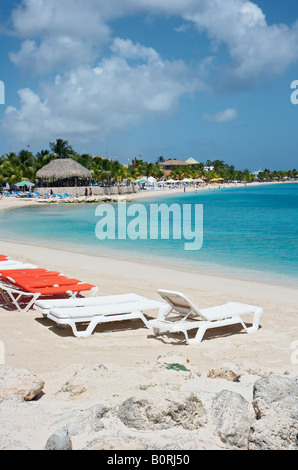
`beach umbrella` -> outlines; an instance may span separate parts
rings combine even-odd
[[[26,180],[22,181],[18,183],[15,184],[16,187],[34,187],[35,185],[35,184],[29,181],[24,181]]]
[[[135,181],[137,183],[145,184],[148,184],[148,180],[144,179],[140,179]]]

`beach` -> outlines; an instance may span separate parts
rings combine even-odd
[[[2,428],[0,432],[0,448],[43,449],[50,434],[62,425],[71,425],[67,414],[89,409],[100,403],[112,409],[132,397],[154,397],[158,402],[162,396],[177,397],[186,391],[200,393],[207,405],[217,391],[229,389],[242,394],[250,403],[255,381],[260,377],[274,374],[294,377],[298,372],[293,350],[298,338],[297,314],[298,310],[298,294],[295,288],[236,279],[199,272],[142,262],[132,252],[130,261],[115,258],[88,254],[6,240],[0,240],[0,253],[15,259],[64,274],[98,286],[97,296],[134,293],[161,301],[157,289],[167,289],[182,292],[200,308],[206,308],[232,301],[261,306],[263,310],[259,331],[247,335],[240,325],[228,326],[207,331],[201,344],[187,345],[182,334],[167,334],[157,337],[139,319],[98,325],[90,338],[75,338],[70,328],[62,329],[33,309],[24,314],[0,306],[1,340],[5,346],[5,365],[28,370],[44,381],[43,393],[39,399],[30,403],[0,403]],[[110,418],[102,432],[71,432],[75,449],[91,447],[110,449],[142,449],[145,437],[143,431],[124,431],[120,422]],[[194,445],[185,431],[175,429],[147,432],[146,437],[149,448],[165,448],[172,445],[179,433],[186,439],[182,448],[220,449],[225,447],[208,426],[196,436],[197,441]],[[241,380],[237,383],[207,377],[210,370],[221,368],[226,363],[234,364],[241,372]],[[160,365],[167,361],[186,365],[188,372],[169,371]],[[0,202],[1,209],[29,204],[27,201],[8,198]],[[156,318],[156,310],[148,313],[149,318]],[[103,434],[105,443],[97,443]]]
[[[200,344],[187,346],[182,335],[165,335],[155,338],[151,329],[149,330],[139,321],[118,322],[97,326],[92,336],[84,339],[74,337],[70,328],[59,330],[50,320],[45,319],[34,309],[25,314],[0,308],[1,338],[5,345],[5,364],[21,369],[30,370],[45,382],[43,395],[35,405],[28,405],[14,414],[11,405],[7,409],[6,446],[10,447],[10,439],[16,433],[23,447],[42,449],[48,436],[55,430],[55,415],[78,408],[89,408],[96,403],[110,403],[115,400],[122,401],[147,391],[151,397],[152,391],[167,392],[189,387],[197,381],[185,374],[156,369],[158,358],[170,354],[181,356],[181,362],[187,361],[196,371],[196,379],[200,381],[198,386],[211,393],[230,385],[224,380],[207,379],[208,371],[227,362],[235,364],[242,372],[242,381],[234,386],[248,398],[251,396],[254,380],[265,374],[295,375],[298,369],[291,359],[293,351],[290,346],[297,340],[297,293],[296,289],[223,278],[101,257],[96,257],[48,248],[1,241],[1,252],[17,260],[33,263],[44,268],[63,272],[66,275],[98,285],[98,295],[120,294],[132,292],[159,300],[158,288],[181,291],[202,308],[234,301],[263,306],[264,311],[259,332],[249,335],[237,325],[208,331]],[[67,391],[61,391],[62,386],[81,370],[84,370],[82,381],[86,384],[87,390],[71,397]],[[109,372],[98,381],[90,381],[93,373],[87,367],[103,365]],[[78,448],[84,448],[89,439],[77,435],[74,439]],[[20,421],[31,410],[32,422],[30,420],[19,430]],[[38,431],[31,425],[34,420],[45,419]],[[216,442],[205,443],[206,448],[220,448]],[[2,423],[6,423],[6,416],[2,408]],[[149,314],[154,318],[156,311]]]

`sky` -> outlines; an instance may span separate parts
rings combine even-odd
[[[293,0],[5,0],[0,1],[0,155],[27,149],[33,152],[49,149],[49,143],[59,138],[68,141],[77,152],[105,156],[126,164],[137,158],[155,162],[160,156],[185,160],[191,157],[200,162],[222,160],[240,170],[248,168],[253,171],[261,169],[282,170],[298,168],[297,136],[298,132],[298,107],[291,98],[295,90],[290,86],[298,77],[298,2]]]

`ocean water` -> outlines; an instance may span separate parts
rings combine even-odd
[[[109,205],[111,210],[115,215],[115,239],[99,240],[96,234],[96,228],[102,219],[96,212],[98,204],[71,204],[36,206],[7,211],[0,213],[0,239],[21,240],[32,245],[43,245],[92,254],[96,256],[117,256],[121,258],[190,270],[196,270],[210,274],[218,274],[233,277],[297,286],[298,276],[298,183],[251,186],[240,188],[218,189],[165,196],[158,198],[137,201],[148,215],[147,222],[147,233],[144,227],[135,227],[135,233],[141,232],[147,239],[119,239],[120,234],[127,233],[126,229],[137,217],[128,216],[126,221],[118,219],[118,204]],[[188,228],[194,231],[202,224],[203,248],[186,252],[185,247],[186,238],[174,239],[170,221],[169,239],[161,239],[161,224],[159,220],[159,238],[151,240],[148,226],[158,224],[158,220],[150,218],[150,206],[162,203],[177,204],[182,214],[186,204],[192,211],[192,224]],[[197,204],[202,208],[203,219],[194,219],[194,209]],[[100,211],[105,206],[100,205]],[[127,203],[126,208],[131,206]]]

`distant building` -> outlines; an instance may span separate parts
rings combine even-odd
[[[189,164],[185,162],[180,160],[173,159],[169,159],[169,160],[162,162],[159,164],[162,169],[165,170],[172,170],[177,167],[182,166],[186,166]]]
[[[214,166],[205,166],[204,169],[204,171],[208,171],[206,172],[213,171],[214,170]]]
[[[190,165],[194,165],[199,164],[199,162],[195,160],[195,159],[191,157],[192,158],[190,158],[187,160],[186,161],[187,164]]]

